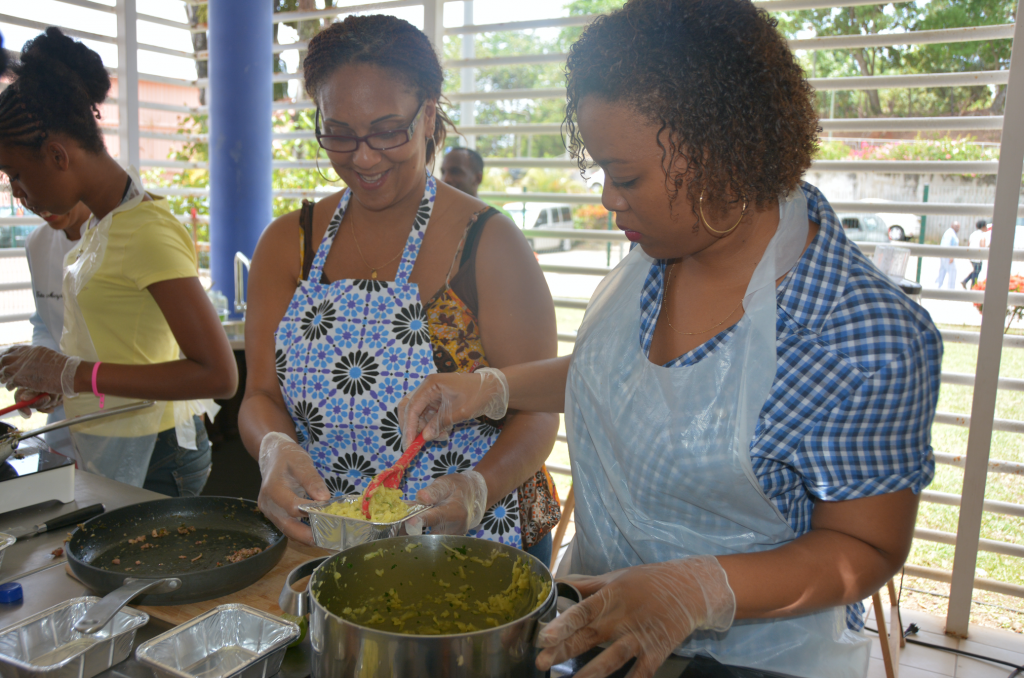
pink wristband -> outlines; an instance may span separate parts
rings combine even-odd
[[[91,382],[93,394],[99,399],[99,405],[100,409],[104,409],[104,404],[105,396],[97,391],[97,378],[98,370],[101,364],[98,360],[94,365],[92,372],[92,378]]]

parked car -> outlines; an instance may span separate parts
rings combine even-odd
[[[880,217],[885,223],[889,239],[894,241],[919,240],[921,217],[911,214],[873,212],[876,216]],[[881,199],[870,198],[861,200],[860,202],[880,204],[892,203],[892,201]]]
[[[839,213],[837,215],[843,225],[846,236],[854,242],[867,242],[888,243],[890,240],[888,227],[880,215],[872,213]]]
[[[574,229],[572,209],[571,205],[565,204],[539,203],[533,202],[515,202],[501,206],[509,215],[530,241],[534,251],[555,250],[569,251],[572,247],[573,241],[569,238],[560,239],[544,237],[538,238],[531,238],[529,231],[533,229],[556,230],[570,230]]]
[[[25,248],[28,237],[37,226],[33,225],[10,225],[6,226],[0,226],[0,248]]]

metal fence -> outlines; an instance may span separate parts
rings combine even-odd
[[[885,212],[919,215],[991,218],[995,226],[990,250],[910,245],[912,256],[988,260],[988,287],[984,292],[925,289],[922,298],[984,304],[980,331],[942,330],[946,344],[973,344],[979,347],[975,374],[942,372],[942,384],[974,387],[970,416],[939,411],[935,423],[969,428],[966,456],[936,452],[936,463],[964,468],[962,495],[925,490],[923,501],[960,507],[956,534],[921,528],[915,530],[915,539],[955,545],[955,560],[950,572],[907,564],[906,573],[951,584],[946,631],[967,636],[973,588],[1024,598],[1024,586],[974,576],[978,550],[1024,559],[1024,546],[980,537],[983,512],[1024,518],[1024,505],[985,499],[988,473],[1024,473],[1024,464],[989,458],[993,430],[1024,434],[1024,421],[996,419],[995,406],[999,391],[1024,391],[1024,379],[999,378],[1002,351],[1024,349],[1024,337],[1002,334],[1006,305],[1024,305],[1024,294],[1007,293],[1012,262],[1024,261],[1024,250],[1013,251],[1015,219],[1024,215],[1020,202],[1022,164],[1024,160],[1024,50],[1014,50],[1009,70],[865,77],[811,78],[811,83],[818,91],[987,85],[1008,85],[1004,117],[822,119],[822,130],[847,132],[1003,130],[999,161],[817,161],[813,172],[856,173],[986,174],[996,177],[994,200],[967,202],[911,201],[885,204]],[[148,108],[185,114],[204,113],[205,107],[175,106],[137,100],[138,77],[201,87],[207,83],[138,75],[136,50],[167,51],[163,47],[138,43],[135,22],[155,19],[136,13],[134,0],[117,0],[116,9],[84,0],[60,0],[68,4],[118,14],[117,38],[68,31],[71,35],[118,44],[118,78],[127,85],[117,99],[122,121],[117,131],[132,163],[169,169],[200,168],[206,164],[131,157],[131,149],[138,149],[138,110]],[[496,134],[559,135],[559,124],[475,125],[475,102],[565,97],[564,88],[477,91],[474,80],[479,69],[502,65],[563,63],[565,54],[519,55],[495,58],[476,58],[473,39],[464,39],[461,57],[444,63],[461,74],[461,91],[445,93],[461,109],[461,131],[472,146],[475,135]],[[444,0],[394,0],[312,11],[276,14],[274,22],[312,20],[360,12],[390,12],[400,8],[423,7],[421,26],[437,47],[449,36],[471,37],[497,31],[519,31],[587,25],[594,16],[573,16],[489,24],[474,24],[474,0],[464,1],[463,26],[444,26]],[[1023,30],[1013,24],[978,28],[952,28],[911,33],[817,37],[790,41],[794,50],[821,50],[911,44],[959,43],[1011,38],[1024,46]],[[869,0],[768,0],[754,3],[772,12],[876,4]],[[575,163],[567,158],[487,158],[497,166],[511,168],[575,169]],[[530,193],[530,201],[581,204],[600,204],[599,194]],[[545,273],[593,276],[606,275],[606,267],[541,265]],[[622,242],[620,232],[574,231],[574,240]],[[570,298],[552,289],[556,307],[584,309],[587,300]],[[312,170],[312,160],[275,161],[275,169]],[[166,195],[205,196],[207,189],[156,189]],[[864,211],[864,203],[838,200],[832,204],[837,211]],[[275,102],[274,110],[309,109],[311,101]],[[274,190],[275,197],[313,197],[317,191]],[[43,28],[39,24],[0,14],[0,23]],[[314,138],[311,132],[275,133],[274,139]],[[275,83],[301,80],[301,73],[281,73],[274,76]],[[305,48],[302,42],[274,46],[275,53]],[[514,200],[517,196],[504,193],[481,193],[480,198]],[[533,230],[532,236],[562,238],[566,232]],[[202,135],[162,135],[177,141],[203,140]],[[3,282],[0,292],[24,289],[23,282]],[[160,19],[159,23],[190,31],[203,29]],[[559,341],[574,342],[574,332],[561,332]],[[0,322],[20,320],[24,314],[5,314]],[[202,61],[207,55],[175,53]],[[554,472],[569,473],[569,468],[553,467]],[[13,249],[0,256],[19,256]]]

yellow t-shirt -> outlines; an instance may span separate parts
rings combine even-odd
[[[107,245],[101,265],[79,294],[78,301],[100,361],[121,364],[156,364],[180,359],[180,349],[160,308],[146,288],[155,283],[173,279],[197,277],[196,253],[186,228],[170,213],[166,200],[143,201],[133,209],[113,215]],[[173,407],[166,407],[158,430],[163,431],[175,426]]]

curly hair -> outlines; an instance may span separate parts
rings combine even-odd
[[[104,101],[111,86],[110,79],[99,55],[89,48],[65,35],[57,27],[48,27],[46,31],[25,44],[18,63],[13,66],[15,82],[0,94],[0,143],[40,148],[51,133],[65,134],[80,143],[84,149],[96,153],[103,151],[105,147],[97,121],[100,116],[98,105]]]
[[[667,174],[678,156],[686,161],[686,170],[673,172],[673,201],[683,187],[693,206],[702,190],[712,209],[721,211],[732,198],[747,199],[761,208],[796,188],[817,147],[818,121],[812,102],[812,90],[784,38],[776,30],[777,22],[747,0],[629,0],[621,9],[593,21],[570,50],[567,62],[567,102],[565,122],[570,152],[584,171],[586,164],[584,144],[577,125],[578,107],[582,98],[592,94],[608,101],[625,103],[659,127],[658,140]]]
[[[368,64],[389,70],[415,89],[419,98],[446,102],[442,95],[444,74],[436,53],[424,33],[407,22],[396,17],[384,15],[349,16],[340,22],[332,24],[310,40],[303,68],[306,93],[317,102],[320,90],[336,69],[351,63]],[[433,161],[436,149],[442,148],[449,127],[454,130],[454,125],[439,105],[436,112],[432,142],[427,144],[426,159],[428,163]]]

